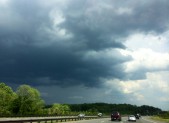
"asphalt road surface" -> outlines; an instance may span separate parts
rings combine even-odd
[[[111,121],[110,118],[106,118],[98,119],[88,120],[76,121],[66,122],[69,123],[131,123],[133,122],[129,122],[127,117],[123,117],[122,120],[123,121]],[[136,123],[165,123],[163,122],[153,121],[147,117],[143,117],[139,119],[137,119]]]

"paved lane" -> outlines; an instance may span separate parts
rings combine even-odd
[[[67,122],[70,123],[131,123],[133,122],[129,122],[127,117],[123,117],[122,120],[123,121],[118,122],[120,121],[111,121],[110,118],[106,118],[100,119],[89,120],[75,121]],[[148,118],[150,117],[143,117],[139,119],[137,119],[136,123],[165,123],[163,122],[153,121]]]
[[[98,119],[88,120],[76,121],[68,122],[71,123],[123,123],[123,121],[119,122],[120,121],[111,121],[110,118],[101,118],[103,119]]]
[[[99,119],[87,120],[74,121],[66,122],[64,123],[132,123],[128,121],[128,117],[122,117],[122,121],[111,121],[111,119],[109,118],[103,118]],[[148,117],[143,117],[139,119],[137,119],[136,123],[166,123],[164,122],[154,121],[152,120]],[[6,118],[1,118],[1,120],[3,120]],[[10,118],[7,118],[6,121],[8,119],[9,121]],[[15,119],[17,119],[16,117]]]

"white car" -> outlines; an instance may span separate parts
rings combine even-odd
[[[132,121],[136,122],[136,117],[133,115],[129,115],[128,117],[128,121]]]
[[[102,117],[102,113],[98,113],[98,117]]]
[[[77,116],[80,118],[84,118],[85,116],[85,114],[82,114],[82,113]]]

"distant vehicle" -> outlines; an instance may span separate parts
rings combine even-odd
[[[136,122],[136,117],[133,115],[129,115],[128,117],[128,121],[132,121]]]
[[[140,114],[135,114],[136,119],[139,119],[140,118]]]
[[[112,111],[111,117],[111,121],[117,120],[120,121],[122,120],[120,113],[116,111],[114,111],[113,113]]]
[[[98,117],[102,117],[102,113],[98,113]]]
[[[85,116],[86,115],[81,113],[77,116],[80,118],[84,118]]]
[[[139,118],[141,118],[141,114],[138,113]]]

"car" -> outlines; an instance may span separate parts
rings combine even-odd
[[[80,118],[84,118],[85,116],[85,114],[81,113],[77,116]]]
[[[98,113],[98,117],[102,117],[103,114],[102,113]]]
[[[136,117],[133,115],[129,115],[128,117],[128,121],[132,121],[136,122]]]
[[[136,119],[139,119],[140,117],[140,115],[139,114],[135,114]]]
[[[113,113],[112,111],[111,117],[111,121],[117,120],[120,121],[122,120],[121,115],[118,111],[114,111]]]

